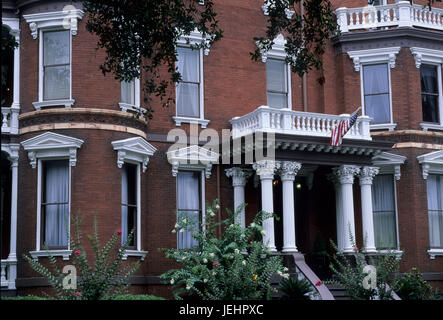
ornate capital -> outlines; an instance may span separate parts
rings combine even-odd
[[[282,181],[287,180],[294,180],[296,176],[302,165],[302,164],[298,162],[286,161],[282,161],[281,164],[280,172],[280,176]]]
[[[280,165],[280,162],[272,160],[261,160],[253,164],[253,169],[256,170],[256,174],[263,180],[264,179],[273,179],[274,174],[275,170],[279,169]]]
[[[250,170],[246,170],[239,167],[234,167],[225,170],[227,178],[228,177],[232,177],[232,183],[234,187],[240,186],[243,187],[247,184],[246,183],[247,179],[253,174]]]
[[[360,171],[359,176],[360,185],[372,185],[373,180],[374,176],[378,174],[379,172],[379,168],[375,167],[364,166],[366,167],[362,167]]]
[[[349,165],[341,165],[343,166],[332,168],[333,172],[336,176],[340,184],[352,184],[354,181],[354,176],[358,174],[360,170],[357,166]]]

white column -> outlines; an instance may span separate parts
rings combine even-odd
[[[11,132],[13,134],[18,134],[18,120],[20,105],[20,45],[19,45],[14,49],[14,60],[13,83],[13,102],[11,106],[11,122],[10,120]],[[15,36],[15,41],[20,44],[20,41],[19,31],[17,31],[12,35]]]
[[[343,219],[342,206],[341,208],[342,202],[341,189],[340,184],[336,175],[334,174],[329,174],[328,176],[328,180],[330,180],[334,185],[335,192],[336,214],[336,218],[337,240],[337,246],[340,251],[343,251],[344,247],[344,231],[343,226],[344,224]]]
[[[10,149],[15,149],[14,156],[10,156],[9,159],[11,162],[12,179],[11,190],[11,210],[10,233],[10,249],[8,257],[10,264],[8,271],[8,276],[9,284],[8,289],[15,289],[15,281],[17,273],[17,257],[16,253],[17,233],[17,207],[18,185],[18,145],[10,145]]]
[[[234,212],[236,212],[237,208],[245,203],[245,187],[247,180],[251,175],[251,172],[241,168],[237,167],[233,167],[225,170],[227,177],[232,177],[232,183],[234,190]],[[241,211],[236,217],[236,223],[240,223],[243,228],[245,227],[245,209],[246,208],[242,207]]]
[[[282,252],[297,252],[296,241],[295,225],[294,208],[294,183],[295,177],[301,167],[301,163],[285,161],[281,163],[281,168],[280,175],[283,187],[283,247]]]
[[[359,178],[361,190],[362,221],[363,238],[364,246],[364,251],[369,252],[376,252],[374,230],[373,218],[372,197],[372,184],[374,176],[378,174],[379,170],[377,167],[369,167],[367,166],[362,168],[359,174]]]
[[[273,202],[273,182],[275,169],[277,169],[279,163],[275,161],[271,160],[262,160],[253,164],[254,171],[256,169],[256,174],[260,177],[261,183],[262,209],[264,212],[274,213]],[[276,252],[274,232],[274,217],[263,220],[263,228],[265,232],[263,239],[264,244],[268,246],[271,252]]]
[[[339,187],[341,190],[341,197],[342,225],[341,227],[343,231],[343,252],[353,252],[353,246],[351,240],[351,235],[355,242],[355,230],[354,211],[353,192],[353,188],[354,176],[359,173],[359,168],[355,166],[347,165],[343,165],[339,167],[333,168],[333,171],[337,177],[339,182]]]

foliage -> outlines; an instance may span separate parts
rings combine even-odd
[[[93,249],[95,261],[91,267],[88,262],[82,242],[82,234],[80,230],[81,219],[77,216],[71,219],[74,227],[74,237],[68,237],[73,255],[71,263],[76,267],[78,277],[77,289],[68,289],[64,287],[62,278],[67,276],[61,272],[55,259],[48,250],[49,261],[53,270],[52,272],[38,261],[34,261],[31,257],[24,255],[24,257],[29,263],[32,269],[44,276],[49,282],[55,291],[55,295],[57,299],[68,300],[88,300],[111,299],[122,294],[127,292],[129,285],[128,281],[130,276],[138,269],[139,265],[138,261],[133,264],[122,265],[123,255],[133,237],[133,230],[123,245],[121,245],[121,231],[115,232],[107,242],[100,249],[100,241],[98,232],[96,215],[94,218],[94,234],[87,237]]]
[[[146,295],[142,294],[136,295],[127,294],[125,295],[114,296],[113,300],[165,300],[164,298],[152,295]]]
[[[432,287],[424,279],[423,281],[422,275],[418,269],[414,267],[411,271],[411,273],[406,273],[403,277],[398,279],[393,287],[396,293],[404,300],[426,300],[432,297]]]
[[[262,243],[259,236],[265,234],[262,225],[263,220],[273,216],[265,212],[259,212],[254,219],[253,223],[244,228],[239,224],[235,222],[243,206],[239,206],[234,214],[228,211],[228,218],[220,222],[215,222],[215,212],[220,209],[217,199],[208,207],[205,217],[205,221],[200,229],[195,221],[180,216],[172,232],[183,232],[188,229],[198,242],[198,247],[187,249],[164,249],[167,257],[176,260],[182,268],[170,270],[160,276],[173,286],[174,294],[177,299],[188,298],[194,298],[206,300],[235,300],[262,299],[269,296],[272,290],[271,277],[276,273],[283,277],[288,277],[287,269],[283,267],[280,257],[271,255],[267,246]],[[223,231],[218,238],[216,235],[216,230],[218,226],[223,226]]]
[[[15,300],[19,301],[26,300],[53,300],[53,298],[49,297],[43,297],[31,295],[27,295],[29,296],[24,296],[6,297],[1,297],[1,300]]]
[[[208,41],[191,46],[194,48],[206,48],[215,41],[221,39],[222,33],[218,26],[212,0],[205,0],[203,5],[200,0],[95,0],[83,2],[85,11],[90,14],[86,26],[88,31],[98,36],[98,47],[106,50],[106,58],[100,68],[104,74],[112,72],[118,80],[129,81],[140,76],[142,69],[147,73],[144,88],[146,95],[145,104],[151,100],[150,96],[154,94],[164,100],[166,96],[166,88],[180,79],[180,75],[175,68],[176,54],[175,46],[179,38],[183,35],[188,35],[197,28]],[[161,70],[166,66],[170,75],[170,79],[163,78]],[[148,104],[144,106],[148,111],[147,117],[152,117],[152,109]],[[168,105],[171,100],[170,96],[163,105]]]
[[[322,65],[322,61],[321,57],[325,50],[326,41],[333,35],[338,32],[338,26],[336,17],[331,4],[329,0],[307,0],[303,1],[303,14],[298,10],[293,10],[300,4],[301,0],[266,0],[268,7],[268,23],[265,37],[254,37],[257,47],[252,55],[253,60],[258,60],[262,51],[267,51],[271,49],[278,34],[284,34],[286,41],[285,47],[286,55],[286,62],[291,65],[291,70],[301,76],[309,70],[313,68],[320,69]],[[290,19],[286,14],[288,9],[295,11]]]
[[[332,240],[330,242],[336,253],[332,258],[332,262],[329,266],[337,279],[328,282],[335,283],[345,288],[352,300],[392,300],[392,289],[389,284],[394,280],[393,276],[399,269],[399,260],[396,255],[390,252],[378,256],[371,259],[371,264],[376,267],[376,282],[375,287],[369,282],[369,288],[365,288],[362,283],[369,274],[363,270],[367,264],[365,254],[358,250],[351,232],[350,233],[350,239],[354,250],[352,254],[345,254],[341,252]]]
[[[305,278],[300,280],[296,278],[290,277],[292,278],[283,279],[280,283],[280,291],[284,293],[282,299],[287,300],[310,300],[308,293],[312,290],[311,285]]]

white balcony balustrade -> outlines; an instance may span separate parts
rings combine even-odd
[[[335,115],[294,111],[289,109],[277,109],[266,106],[261,106],[252,112],[241,117],[236,117],[229,121],[232,125],[232,135],[234,139],[257,131],[286,134],[305,136],[326,137],[330,137],[332,131],[341,121],[349,118],[350,114]],[[369,123],[371,118],[367,116],[359,116],[355,124],[344,137],[344,139],[371,140]]]
[[[15,289],[16,269],[17,261],[8,259],[4,261],[2,258],[1,263],[1,286],[2,288]]]
[[[357,8],[349,8],[343,7],[339,8],[335,11],[337,16],[339,28],[342,33],[354,30],[397,27],[417,27],[438,30],[443,30],[443,9],[431,8],[420,5],[412,5],[407,1],[401,1],[395,4],[375,6],[369,6]]]
[[[2,121],[1,130],[2,134],[18,134],[18,122],[19,108],[9,107],[2,107],[1,109],[2,117]]]

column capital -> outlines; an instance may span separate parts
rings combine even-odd
[[[273,179],[275,171],[276,170],[280,168],[280,163],[279,161],[269,160],[261,160],[254,163],[253,164],[253,168],[256,172],[256,174],[261,177],[260,178],[261,180],[268,179]]]
[[[374,176],[378,174],[379,170],[379,168],[375,167],[363,166],[360,171],[359,176],[360,185],[372,185],[373,180]]]
[[[352,184],[354,181],[354,176],[358,174],[360,170],[357,166],[351,165],[341,165],[341,166],[333,168],[333,172],[336,176],[339,183],[342,184]]]
[[[238,167],[232,167],[234,168],[225,169],[226,176],[228,177],[232,177],[232,183],[234,187],[239,186],[244,187],[246,184],[247,179],[252,175],[252,173],[250,169],[245,169]]]
[[[302,164],[298,162],[286,161],[282,161],[281,164],[279,172],[282,181],[289,180],[294,181],[296,176],[302,165]]]

